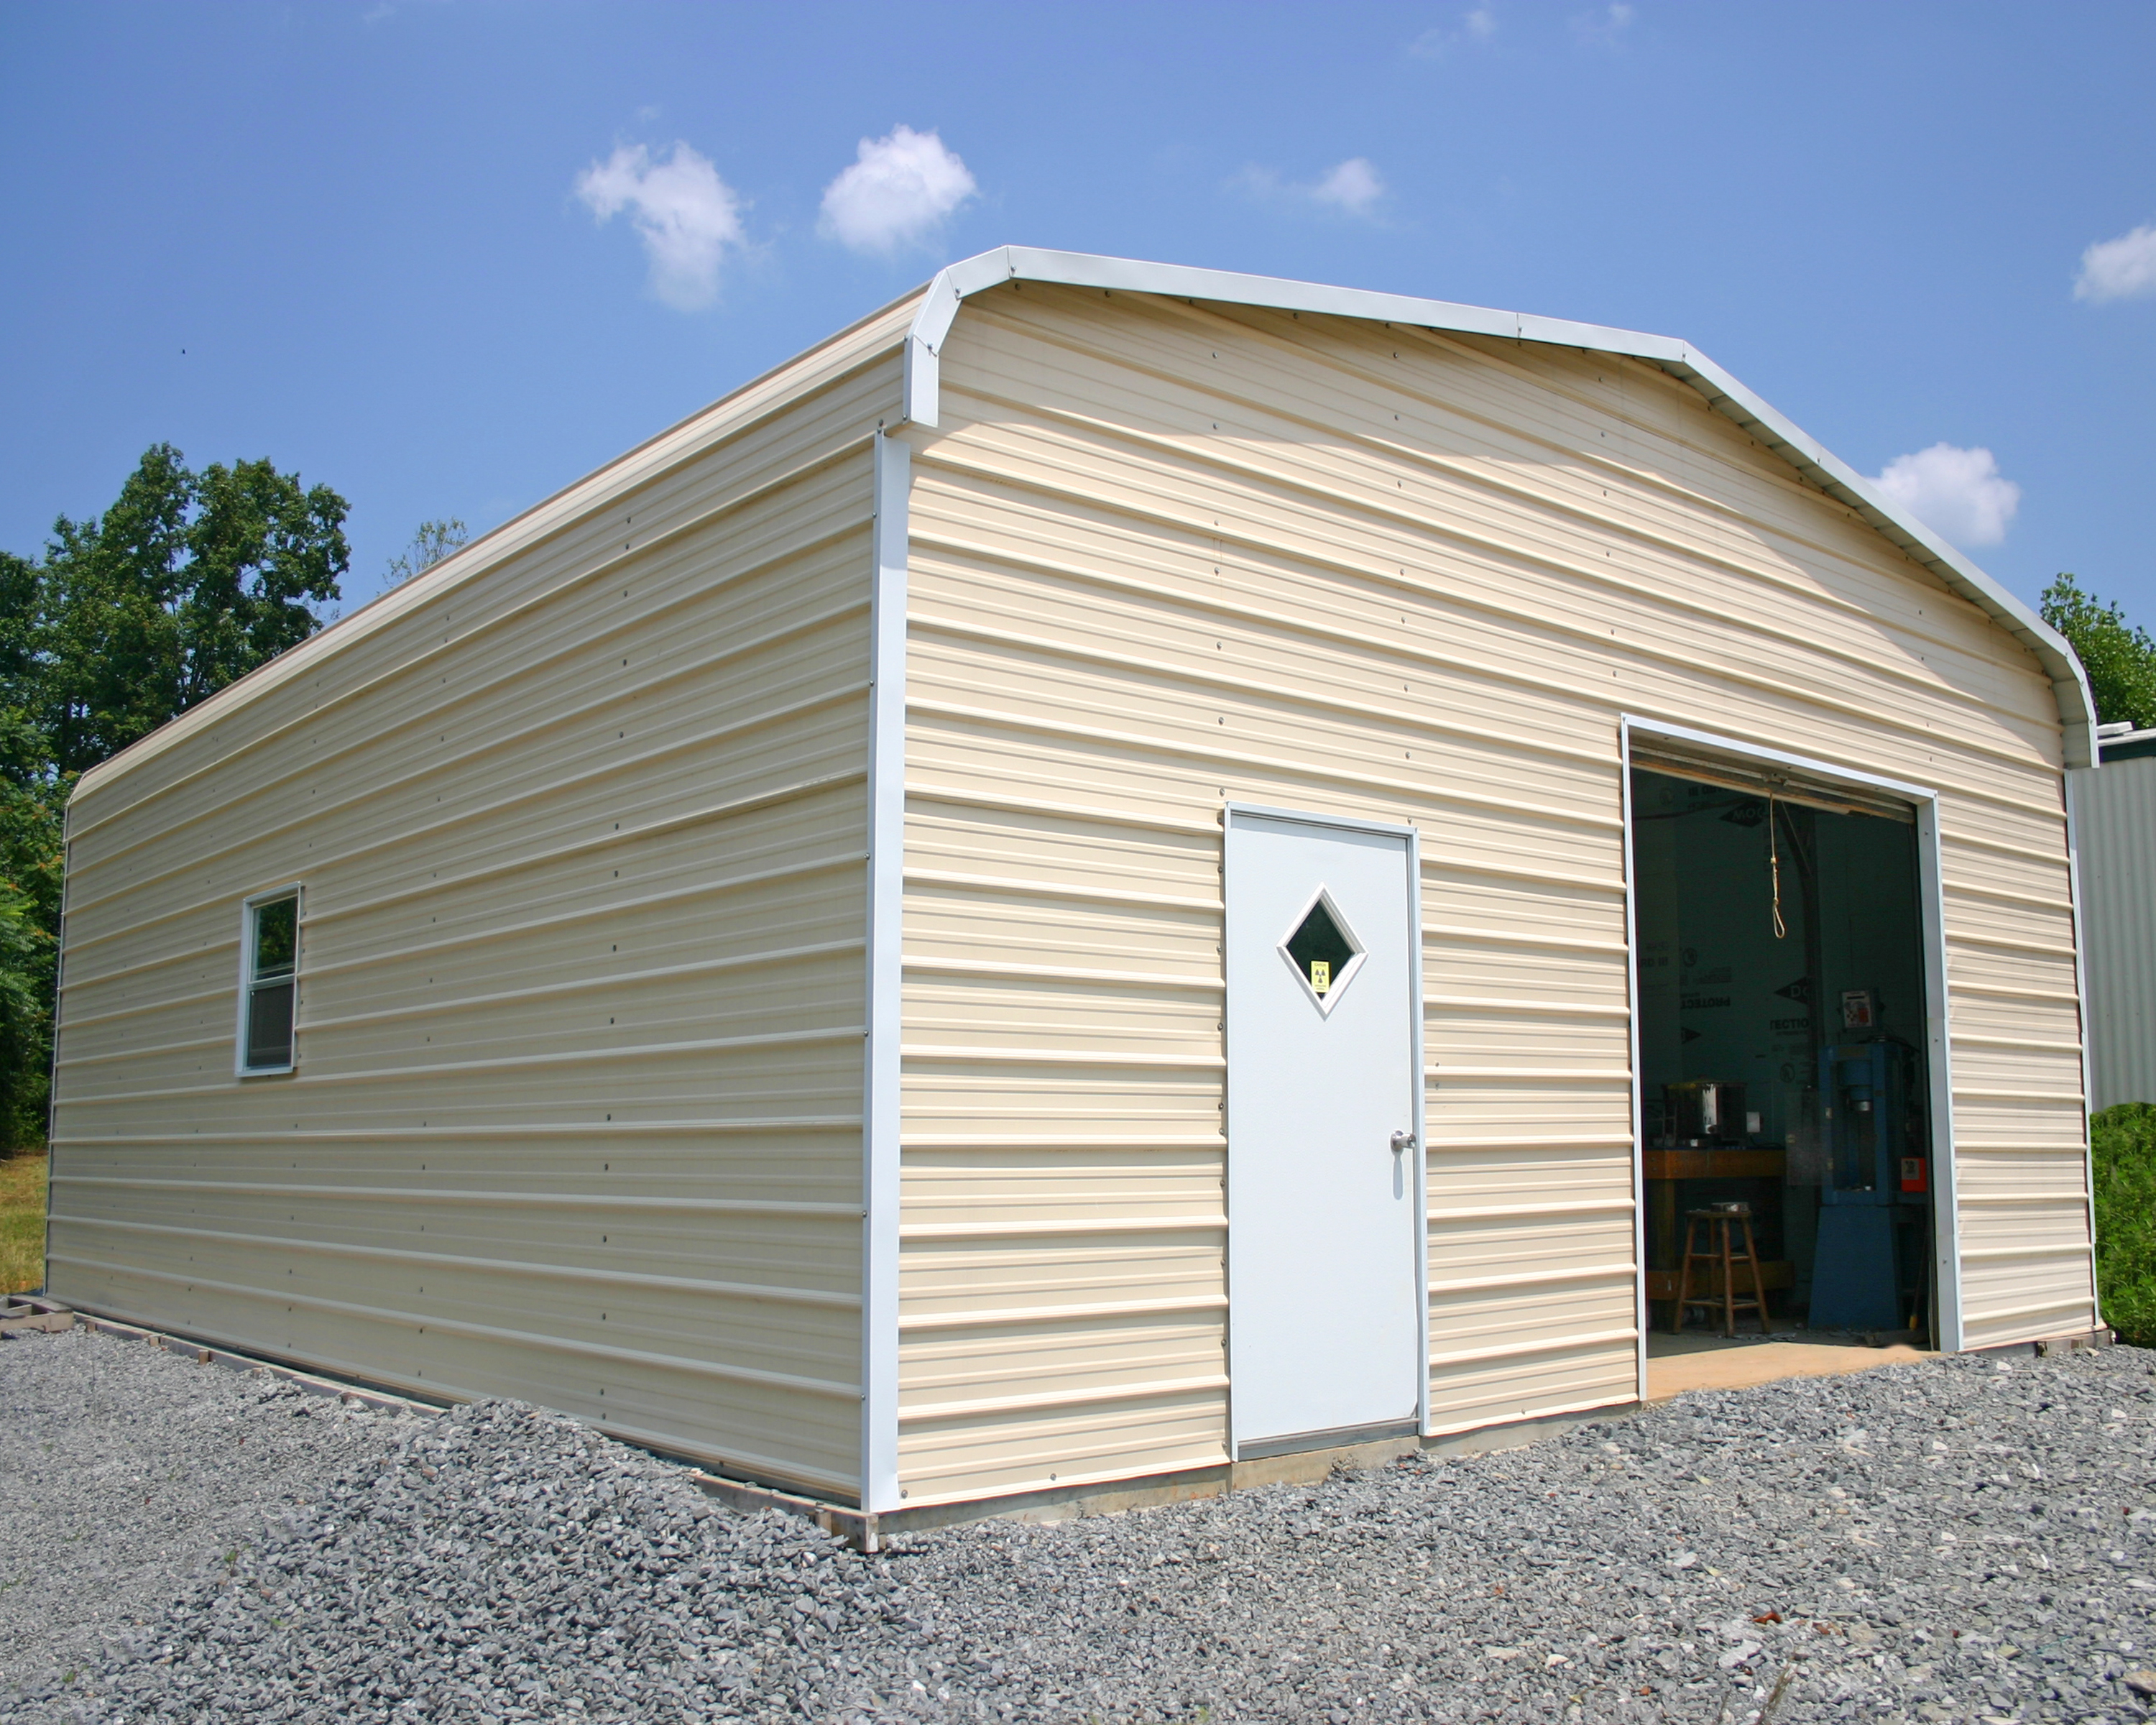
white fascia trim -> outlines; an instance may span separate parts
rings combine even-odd
[[[901,983],[910,453],[906,444],[878,431],[875,439],[869,757],[866,1023],[864,1055],[861,1509],[875,1514],[898,1508],[898,1337]]]
[[[2033,653],[2052,683],[2063,731],[2065,765],[2076,768],[2097,765],[2094,706],[2082,668],[2068,644],[2034,612],[1927,526],[1890,504],[1871,483],[1691,345],[1681,340],[1516,312],[1267,277],[1033,248],[1004,247],[948,265],[930,284],[906,340],[903,399],[906,418],[927,429],[938,424],[940,352],[964,298],[1007,280],[1029,280],[1368,320],[1604,352],[1652,363],[1693,386],[1716,410],[1731,418],[1999,623]]]

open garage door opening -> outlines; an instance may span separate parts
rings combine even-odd
[[[1932,1347],[1936,1325],[1924,951],[1915,810],[1892,798],[1671,764],[1676,771],[1632,767],[1631,804],[1647,1300],[1654,1330],[1758,1332],[1755,1313],[1724,1305],[1725,1281],[1739,1299],[1763,1297],[1773,1328],[1904,1338]],[[1748,1230],[1758,1266],[1722,1267],[1722,1236],[1741,1255]]]

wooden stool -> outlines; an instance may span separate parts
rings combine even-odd
[[[1692,1295],[1695,1264],[1711,1266],[1702,1284],[1711,1285],[1712,1266],[1719,1266],[1724,1337],[1734,1337],[1736,1314],[1743,1309],[1756,1312],[1763,1334],[1772,1334],[1748,1204],[1733,1209],[1698,1209],[1686,1212],[1686,1235],[1671,1332],[1682,1333],[1688,1306],[1714,1306],[1718,1297],[1712,1294]],[[1740,1298],[1735,1292],[1735,1271],[1739,1266],[1749,1269],[1754,1296]],[[1732,1232],[1742,1229],[1742,1251],[1733,1249]],[[1706,1232],[1706,1249],[1699,1248],[1702,1228]]]

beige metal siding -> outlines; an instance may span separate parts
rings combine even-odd
[[[914,1502],[1218,1461],[1225,1438],[1219,806],[1230,798],[1417,824],[1422,832],[1430,1093],[1432,1423],[1445,1430],[1629,1399],[1635,1386],[1634,1224],[1619,715],[1627,711],[1941,787],[1964,1231],[2021,1255],[1971,1259],[1966,1297],[1972,1343],[2069,1330],[2088,1310],[2072,956],[2056,712],[2049,684],[2020,644],[1673,379],[1644,363],[1480,337],[1024,283],[969,299],[942,351],[941,429],[913,434],[901,1476]]]
[[[103,770],[75,798],[59,1047],[51,1287],[83,1306],[426,1392],[526,1396],[639,1440],[844,1497],[859,1486],[865,774],[872,433],[896,400],[898,312],[844,336],[624,460]],[[232,1076],[241,898],[293,880],[305,888],[296,1073],[242,1081]]]
[[[2092,1104],[2097,1110],[2123,1102],[2156,1101],[2156,756],[2120,759],[2074,775],[2085,937]]]

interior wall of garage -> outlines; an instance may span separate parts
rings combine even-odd
[[[860,1445],[864,936],[873,439],[895,404],[907,305],[869,321],[619,461],[90,774],[74,800],[57,1074],[49,1288],[81,1307],[438,1396],[518,1395],[567,1410],[619,1435],[843,1498],[858,1491]],[[247,895],[295,880],[305,884],[296,1070],[288,1077],[233,1077],[239,904]]]
[[[1630,1400],[1639,1382],[1620,716],[1625,711],[1938,788],[1969,1343],[2086,1328],[2091,1318],[2077,1009],[2058,712],[2050,681],[2017,640],[1666,372],[1610,355],[1369,322],[1024,282],[969,297],[942,350],[940,428],[911,431],[900,1478],[915,1503],[1216,1463],[1226,1454],[1220,807],[1229,799],[1416,825],[1421,832],[1428,1055],[1431,1428],[1441,1432]]]

